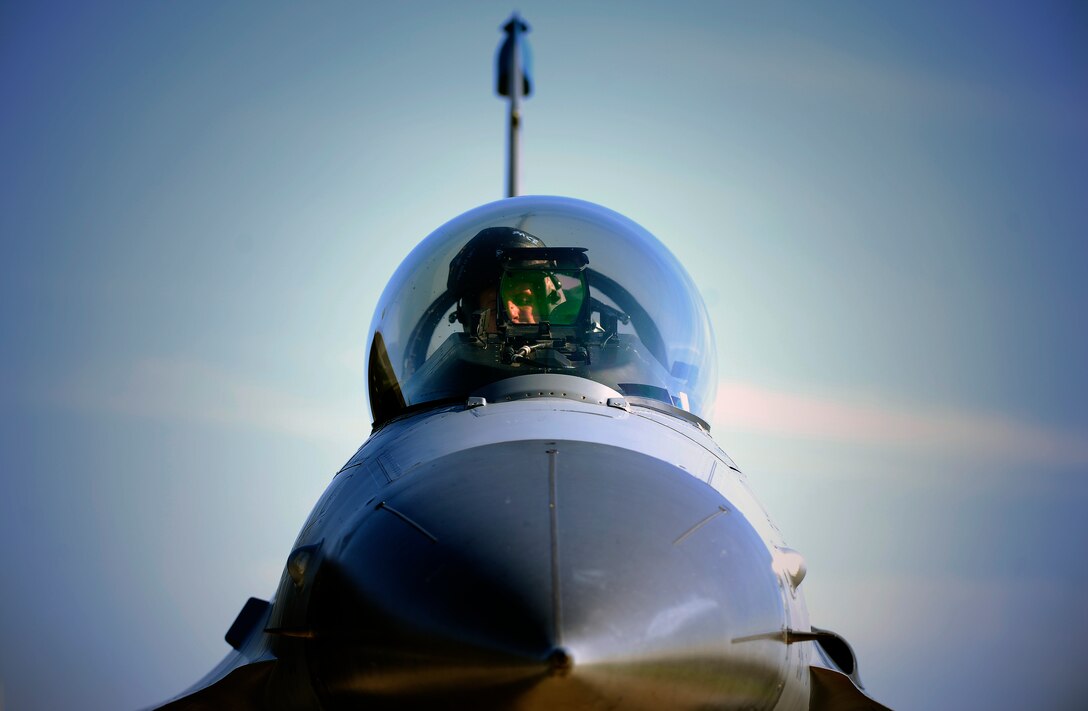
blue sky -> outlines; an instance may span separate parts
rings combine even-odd
[[[597,201],[645,225],[685,263],[708,303],[718,339],[720,388],[714,435],[736,460],[810,570],[805,586],[813,621],[852,640],[869,690],[896,709],[1073,708],[1087,695],[1083,556],[1088,498],[1088,285],[1088,13],[1079,3],[788,4],[531,2],[517,7],[532,25],[537,92],[525,105],[523,189]],[[409,249],[446,219],[503,194],[504,104],[492,95],[492,62],[509,4],[416,2],[376,7],[355,3],[43,3],[0,8],[0,199],[3,439],[0,455],[0,534],[8,547],[0,630],[0,709],[136,707],[164,699],[198,678],[227,651],[221,636],[248,595],[270,596],[292,541],[315,499],[369,431],[363,365],[367,327],[381,289]]]

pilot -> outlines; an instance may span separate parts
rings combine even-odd
[[[501,301],[506,311],[507,319],[514,324],[536,324],[543,320],[553,320],[559,312],[565,314],[560,317],[561,321],[572,316],[563,311],[563,306],[569,302],[557,274],[537,271],[514,272],[502,281]]]
[[[498,294],[499,283],[502,276],[502,250],[516,248],[545,247],[544,241],[529,233],[513,227],[490,227],[482,230],[469,241],[451,261],[447,285],[448,292],[458,299],[457,318],[468,333],[497,333],[496,309],[499,301]],[[508,318],[515,323],[536,323],[537,316],[534,308],[537,286],[526,282],[515,287],[505,300]],[[479,314],[479,321],[474,323],[473,314]]]

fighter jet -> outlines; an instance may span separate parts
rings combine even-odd
[[[476,208],[438,228],[412,251],[393,275],[377,307],[369,335],[368,380],[374,432],[335,476],[298,536],[272,601],[249,599],[225,637],[233,649],[211,673],[166,708],[776,709],[883,709],[862,690],[853,653],[842,637],[810,625],[801,586],[807,567],[758,503],[738,465],[712,440],[706,416],[715,396],[715,342],[704,305],[688,274],[662,243],[636,223],[599,205],[561,197],[514,197]]]
[[[395,272],[378,303],[369,334],[367,372],[373,433],[338,472],[302,528],[271,601],[251,597],[225,635],[233,650],[210,673],[162,709],[709,709],[767,711],[885,709],[863,691],[852,649],[839,635],[810,625],[801,587],[807,569],[750,490],[746,476],[712,438],[707,420],[717,383],[715,342],[704,304],[687,272],[659,240],[634,222],[599,205],[562,197],[516,197],[519,100],[531,87],[521,38],[529,26],[514,14],[498,56],[498,91],[510,99],[508,197],[457,216],[420,242]]]

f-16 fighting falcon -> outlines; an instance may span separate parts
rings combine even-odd
[[[810,624],[801,588],[807,568],[751,492],[745,475],[711,437],[708,421],[717,382],[715,344],[705,307],[689,275],[657,238],[627,218],[595,204],[561,197],[510,197],[469,211],[438,228],[415,247],[395,272],[378,303],[369,333],[367,375],[374,431],[334,478],[300,531],[272,600],[250,598],[225,636],[233,650],[207,676],[163,708],[282,709],[728,709],[756,711],[884,709],[864,693],[851,647],[839,636]],[[511,96],[511,195],[516,195],[516,98],[529,87],[517,60],[524,24],[516,15],[506,27],[507,95]]]

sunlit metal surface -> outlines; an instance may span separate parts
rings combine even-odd
[[[600,207],[559,198],[522,198],[477,209],[441,228],[411,254],[386,290],[372,329],[369,374],[376,430],[335,477],[298,535],[271,603],[250,599],[227,635],[234,652],[169,708],[258,708],[727,709],[769,711],[883,708],[864,695],[853,652],[842,637],[810,626],[802,589],[808,564],[783,538],[749,488],[747,478],[713,440],[703,414],[713,394],[713,358],[697,350],[712,340],[701,300],[678,263],[641,227]],[[489,318],[504,266],[542,266],[529,282],[553,286],[551,305],[562,304],[550,275],[584,252],[599,271],[585,271],[577,314],[556,325]],[[469,319],[459,278],[475,283],[467,304],[476,309]],[[497,237],[519,245],[504,259]],[[529,223],[553,245],[520,230]]]

